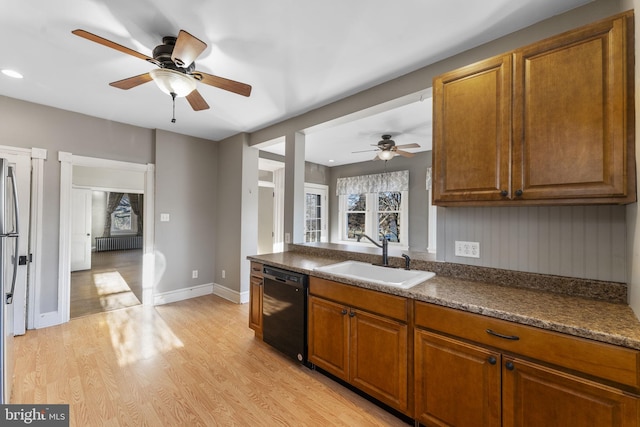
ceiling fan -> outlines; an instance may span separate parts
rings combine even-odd
[[[386,161],[392,159],[396,155],[400,155],[406,157],[412,157],[416,154],[402,150],[402,149],[413,148],[420,148],[419,144],[415,143],[400,145],[396,145],[394,140],[391,139],[392,136],[388,134],[383,134],[381,140],[376,144],[372,144],[373,146],[377,146],[377,149],[369,150],[356,151],[352,153],[357,153],[371,151],[379,151],[377,155],[371,160],[376,160],[380,159]]]
[[[164,93],[170,94],[173,100],[174,115],[171,122],[175,123],[175,97],[185,97],[195,112],[211,108],[196,88],[196,82],[199,82],[248,97],[251,92],[251,86],[247,84],[209,74],[196,70],[194,60],[206,49],[207,44],[182,29],[176,37],[169,36],[163,37],[162,44],[154,47],[151,57],[81,29],[77,29],[71,32],[78,36],[118,51],[152,63],[158,67],[146,73],[110,83],[111,86],[121,89],[127,90],[153,80]]]

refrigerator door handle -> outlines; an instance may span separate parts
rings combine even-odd
[[[17,279],[18,262],[19,258],[18,254],[19,244],[19,213],[17,187],[13,166],[8,166],[8,175],[12,182],[13,201],[14,205],[15,225],[13,232],[8,233],[8,237],[11,237],[15,239],[15,248],[13,260],[13,269],[11,291],[6,294],[6,304],[12,304],[13,300],[13,296]]]

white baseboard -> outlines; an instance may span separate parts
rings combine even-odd
[[[43,313],[39,314],[35,320],[34,325],[35,329],[39,329],[48,327],[58,325],[63,323],[59,311],[53,311],[51,312]]]
[[[240,292],[228,288],[218,284],[214,284],[213,293],[218,296],[222,298],[226,299],[237,304],[241,304],[248,303],[249,299],[249,292]]]
[[[210,294],[213,292],[213,284],[211,283],[177,290],[154,294],[154,305],[160,305],[184,300]]]

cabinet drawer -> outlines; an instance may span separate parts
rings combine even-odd
[[[310,279],[309,292],[314,295],[323,297],[330,300],[369,311],[405,322],[408,322],[408,300],[405,298],[359,287],[340,283],[311,276]]]
[[[262,278],[263,276],[263,264],[256,262],[251,261],[250,266],[250,275],[253,276]]]
[[[416,326],[430,329],[538,360],[632,387],[636,390],[640,388],[639,368],[640,364],[640,351],[598,342],[476,314],[416,301],[415,306],[415,322]],[[487,331],[506,336],[503,338],[493,335]]]

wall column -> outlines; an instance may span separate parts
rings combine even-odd
[[[285,136],[285,188],[284,211],[284,221],[285,251],[288,243],[304,243],[304,202],[305,158],[305,135],[298,132],[293,132]]]

